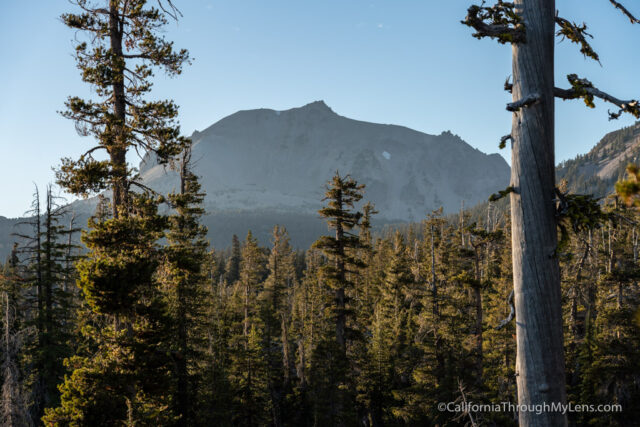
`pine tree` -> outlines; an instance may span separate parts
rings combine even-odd
[[[225,270],[226,272],[226,279],[228,284],[232,285],[239,279],[240,273],[241,251],[241,247],[240,242],[238,236],[234,234],[232,237],[231,255],[227,262]]]
[[[608,420],[602,419],[595,414],[578,414],[576,421],[583,424],[608,426],[624,424],[629,418],[638,416],[637,404],[640,400],[640,388],[638,384],[640,369],[640,360],[637,349],[640,344],[640,331],[637,324],[637,308],[640,301],[640,293],[638,287],[640,272],[637,262],[637,241],[634,242],[635,232],[629,229],[635,227],[637,215],[629,209],[621,206],[615,200],[608,208],[613,215],[612,220],[601,229],[600,267],[601,273],[594,296],[595,313],[590,313],[586,321],[586,338],[581,354],[577,355],[580,369],[575,373],[581,380],[579,387],[579,401],[594,404],[621,404],[623,413],[612,413]]]
[[[277,427],[287,423],[289,416],[289,404],[288,400],[292,391],[292,377],[294,373],[294,363],[289,331],[291,318],[289,297],[295,281],[294,254],[289,244],[289,239],[286,229],[276,226],[273,231],[273,244],[268,261],[268,276],[264,285],[264,289],[260,296],[261,300],[261,316],[264,327],[263,341],[268,374],[268,387],[271,400],[272,424]]]
[[[414,277],[410,268],[410,261],[404,239],[398,231],[394,237],[392,253],[388,255],[384,281],[382,282],[378,300],[374,309],[371,330],[372,335],[368,351],[369,356],[368,371],[363,377],[369,386],[368,404],[370,425],[385,425],[394,424],[397,420],[393,414],[393,409],[400,405],[395,397],[401,396],[403,391],[411,385],[411,376],[416,364],[421,363],[416,357],[416,350],[413,345],[416,328],[414,323],[415,309],[415,294]]]
[[[171,346],[175,365],[175,386],[173,407],[182,425],[196,425],[196,406],[200,400],[199,388],[202,384],[201,374],[209,360],[205,359],[206,332],[209,326],[205,317],[206,303],[209,299],[205,289],[205,266],[208,260],[206,235],[207,229],[198,223],[204,212],[203,206],[204,197],[198,179],[191,170],[191,147],[187,146],[176,166],[180,177],[180,192],[168,194],[168,200],[175,213],[169,216],[169,228],[167,234],[167,245],[163,248],[164,258],[160,274],[167,302],[169,325],[169,335],[173,337]]]
[[[63,22],[86,39],[76,44],[76,60],[84,81],[92,86],[99,100],[87,100],[71,96],[66,103],[67,110],[61,114],[75,122],[78,132],[82,135],[92,135],[99,143],[76,160],[65,158],[57,175],[59,183],[73,194],[87,195],[107,188],[111,190],[113,219],[127,214],[131,185],[140,185],[131,177],[132,172],[125,161],[129,149],[152,151],[161,163],[169,161],[172,156],[179,154],[186,140],[179,135],[179,128],[175,122],[178,112],[177,106],[170,100],[148,101],[144,96],[151,90],[153,71],[158,68],[173,76],[181,73],[183,63],[190,61],[186,50],[174,51],[173,44],[161,36],[161,30],[168,22],[168,17],[177,18],[178,10],[168,1],[169,8],[165,8],[161,0],[158,7],[147,7],[147,0],[105,0],[102,7],[85,0],[73,0],[80,9],[80,13],[67,13],[62,15]],[[92,154],[99,150],[106,151],[109,160],[96,160]]]
[[[333,329],[330,310],[331,304],[331,296],[328,289],[324,286],[319,272],[325,262],[320,251],[315,249],[311,249],[305,252],[304,266],[305,266],[301,279],[295,283],[292,300],[292,327],[291,333],[295,338],[296,355],[295,360],[296,377],[297,381],[294,390],[296,405],[296,417],[293,424],[300,425],[313,425],[318,422],[318,396],[324,394],[315,387],[316,378],[322,378],[322,374],[316,369],[314,357],[316,349],[320,343]],[[327,365],[321,365],[323,369]]]
[[[83,240],[90,253],[78,263],[78,284],[83,291],[90,321],[82,329],[82,338],[90,343],[84,351],[68,359],[67,365],[73,372],[60,387],[62,394],[61,406],[53,410],[47,410],[44,421],[53,425],[66,425],[74,421],[86,425],[108,425],[120,423],[171,423],[175,419],[170,410],[169,375],[172,363],[167,345],[166,308],[155,276],[161,261],[161,253],[156,243],[163,233],[167,221],[157,213],[157,201],[149,197],[137,196],[133,201],[132,214],[125,218],[105,220],[90,218],[90,232],[83,232]]]
[[[147,6],[146,0],[110,0],[102,7],[84,0],[76,0],[81,12],[64,14],[61,20],[85,39],[76,45],[76,59],[84,81],[93,87],[98,99],[92,100],[70,97],[63,115],[73,120],[80,134],[94,136],[98,143],[77,160],[64,159],[57,175],[58,181],[69,193],[84,196],[106,189],[110,189],[111,213],[107,215],[105,203],[101,204],[97,213],[89,222],[89,231],[83,234],[83,241],[90,252],[78,265],[78,283],[83,292],[90,319],[83,329],[83,335],[92,351],[69,358],[68,365],[73,371],[62,386],[62,406],[48,412],[43,420],[52,425],[75,423],[99,425],[146,423],[171,424],[176,418],[170,409],[171,397],[167,395],[171,362],[166,333],[166,311],[157,280],[157,270],[161,263],[161,254],[156,243],[163,233],[167,221],[156,212],[162,198],[150,196],[127,164],[126,157],[129,149],[146,150],[162,163],[181,152],[187,140],[181,137],[176,121],[177,108],[172,101],[150,101],[145,98],[152,86],[150,79],[155,69],[164,70],[169,76],[178,75],[189,56],[185,50],[175,52],[172,44],[159,35],[162,29],[177,12],[169,1],[167,9],[161,1],[158,8]],[[92,154],[98,150],[106,151],[109,160],[96,160]],[[132,192],[134,186],[142,187],[143,193]]]
[[[352,317],[353,309],[351,302],[354,283],[352,277],[365,265],[357,256],[357,251],[361,246],[360,238],[350,231],[358,226],[362,217],[362,212],[352,211],[354,204],[362,199],[364,186],[358,183],[348,175],[343,177],[337,172],[329,183],[325,196],[328,205],[319,211],[320,215],[327,219],[330,228],[335,230],[335,236],[323,236],[312,246],[322,250],[330,261],[321,269],[322,279],[334,292],[333,317],[335,324],[335,338],[324,346],[322,354],[334,361],[335,374],[331,376],[336,380],[330,385],[336,389],[329,393],[331,401],[330,408],[331,421],[337,425],[344,425],[352,423],[354,405],[353,401],[355,393],[353,382],[349,380],[349,356],[347,352],[348,343],[356,337],[357,332],[349,323]],[[329,356],[334,350],[337,354]]]
[[[60,223],[68,213],[66,207],[59,207],[50,185],[46,192],[46,205],[43,211],[40,207],[39,192],[36,187],[32,207],[33,216],[23,224],[31,226],[31,232],[15,234],[24,242],[21,249],[26,265],[24,281],[26,292],[21,298],[26,297],[25,327],[34,326],[36,333],[25,340],[24,344],[27,350],[22,361],[31,393],[29,405],[30,417],[36,421],[43,415],[45,408],[56,405],[59,401],[59,393],[56,385],[61,381],[66,370],[63,365],[63,360],[72,354],[72,333],[75,326],[73,321],[75,308],[74,294],[67,288],[74,258],[73,251],[77,248],[72,242],[72,235],[78,231],[72,226],[68,228]]]
[[[489,264],[492,245],[498,242],[503,238],[503,234],[501,230],[493,231],[488,231],[482,228],[478,228],[475,223],[468,228],[469,246],[470,244],[473,260],[473,279],[468,281],[473,291],[474,296],[475,314],[476,320],[474,333],[476,337],[476,357],[477,359],[476,372],[478,383],[482,382],[483,374],[483,343],[484,321],[483,295],[492,285],[492,272]]]
[[[234,408],[235,391],[232,386],[231,374],[232,370],[231,339],[237,325],[237,308],[234,304],[233,288],[228,286],[224,278],[224,269],[219,266],[225,264],[223,253],[211,254],[210,261],[216,264],[208,266],[210,271],[205,300],[206,316],[209,326],[206,332],[206,347],[204,353],[204,357],[207,363],[202,369],[202,383],[199,389],[200,398],[198,402],[198,422],[202,425],[232,425],[232,415]]]
[[[265,274],[265,255],[250,230],[241,251],[240,276],[235,286],[233,300],[236,320],[232,326],[233,330],[230,339],[230,378],[231,386],[234,391],[233,423],[247,426],[264,424],[268,418],[270,401],[269,396],[267,373],[267,366],[264,356],[263,341],[261,337],[263,325],[259,315],[258,295],[261,293]]]

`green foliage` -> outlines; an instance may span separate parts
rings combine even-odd
[[[594,95],[585,89],[593,88],[593,84],[589,81],[585,79],[581,79],[575,74],[570,74],[566,77],[572,87],[574,92],[578,98],[582,98],[587,106],[590,108],[595,108],[594,99]]]
[[[93,217],[89,222],[90,232],[83,232],[82,241],[91,252],[78,263],[78,284],[82,290],[88,304],[96,313],[121,315],[127,318],[134,317],[141,300],[153,290],[155,285],[153,275],[160,262],[155,241],[161,237],[166,223],[165,219],[157,214],[156,200],[141,194],[134,199],[135,208],[138,214],[129,216],[98,221]]]
[[[82,338],[90,343],[87,354],[79,354],[70,359],[68,367],[73,371],[61,386],[62,400],[60,407],[48,411],[45,420],[53,425],[66,425],[75,421],[82,425],[109,425],[121,422],[149,422],[168,423],[176,417],[170,412],[169,375],[172,366],[171,351],[166,342],[165,304],[158,290],[156,271],[161,261],[161,252],[156,244],[166,220],[158,215],[155,200],[145,195],[135,195],[133,202],[135,215],[102,221],[90,220],[90,231],[82,236],[90,254],[78,262],[78,285],[83,291],[91,321],[81,329]]]
[[[174,212],[168,219],[167,243],[162,249],[162,264],[157,274],[165,297],[169,325],[167,333],[172,339],[170,345],[175,365],[172,375],[173,385],[171,392],[173,396],[172,409],[182,424],[192,425],[208,417],[201,414],[198,407],[203,401],[206,394],[203,373],[213,360],[207,349],[206,337],[211,325],[207,315],[210,310],[211,297],[206,287],[206,268],[210,260],[208,252],[208,244],[205,238],[207,230],[200,223],[200,218],[204,213],[203,204],[204,196],[197,178],[191,170],[191,151],[189,146],[185,151],[176,167],[180,177],[180,191],[168,195],[167,199]]]
[[[131,149],[153,152],[162,164],[168,162],[189,146],[190,141],[182,137],[176,120],[178,109],[172,101],[150,101],[146,97],[152,86],[151,78],[155,69],[164,70],[169,76],[178,75],[189,56],[185,50],[175,52],[172,43],[165,40],[161,31],[175,11],[169,1],[170,9],[149,7],[146,0],[108,1],[104,8],[86,0],[75,0],[80,12],[62,14],[62,21],[77,32],[76,61],[83,80],[94,89],[95,99],[68,98],[63,116],[74,121],[80,135],[93,136],[97,144],[77,160],[65,159],[57,175],[58,182],[71,193],[84,196],[110,188],[111,215],[107,214],[107,201],[102,200],[81,239],[89,251],[77,264],[77,280],[86,304],[82,313],[81,339],[84,343],[67,362],[71,372],[60,387],[62,398],[59,407],[48,409],[43,421],[49,425],[170,425],[194,416],[184,401],[188,398],[197,345],[185,332],[192,319],[185,312],[193,307],[195,319],[201,318],[194,303],[189,305],[184,298],[200,299],[193,287],[198,285],[206,246],[198,219],[201,199],[196,178],[184,168],[182,191],[168,198],[178,213],[167,218],[158,214],[158,206],[165,198],[133,191],[138,176],[127,164],[127,154]],[[169,246],[163,251],[157,244],[169,227]],[[109,160],[96,161],[92,156],[96,150],[105,150]],[[179,338],[177,344],[172,338],[177,334]]]
[[[151,78],[155,69],[160,69],[170,76],[180,74],[184,63],[190,61],[187,50],[174,51],[173,43],[163,39],[162,30],[168,23],[167,14],[174,15],[163,8],[148,7],[146,0],[110,1],[106,9],[97,6],[86,0],[74,0],[80,12],[62,14],[62,21],[76,32],[78,41],[75,56],[83,81],[91,85],[98,98],[89,100],[73,96],[68,98],[63,116],[74,121],[79,134],[93,136],[98,143],[77,160],[64,159],[57,173],[58,183],[74,194],[85,196],[107,188],[112,188],[114,216],[126,201],[126,192],[134,178],[126,163],[126,152],[131,149],[153,151],[161,163],[166,163],[174,156],[179,154],[188,142],[182,137],[176,120],[178,107],[171,100],[149,101],[146,97],[152,86]],[[93,160],[92,153],[103,149],[109,157],[108,161]]]
[[[587,26],[584,22],[582,25],[578,25],[556,15],[556,22],[560,28],[557,33],[557,35],[568,39],[572,42],[580,45],[581,47],[580,52],[586,57],[592,58],[594,60],[599,62],[599,57],[587,41],[587,37],[594,38],[591,34],[587,33]]]
[[[564,250],[569,242],[569,228],[575,233],[579,233],[597,229],[605,222],[611,219],[611,215],[602,211],[599,200],[590,195],[581,195],[564,193],[557,189],[556,190],[557,199],[556,208],[557,225],[560,231],[561,238],[558,243],[558,247],[557,252]]]
[[[472,36],[479,39],[486,37],[495,38],[500,44],[513,43],[522,43],[526,42],[526,35],[524,21],[516,12],[514,3],[498,0],[494,6],[484,6],[484,1],[481,6],[473,5],[468,8],[467,15],[465,19],[462,23],[477,30]]]
[[[638,197],[640,194],[640,169],[635,165],[629,164],[626,170],[628,176],[626,180],[618,181],[615,185],[616,193],[629,205],[640,206],[640,198]]]

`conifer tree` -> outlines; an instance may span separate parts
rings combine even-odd
[[[264,349],[261,334],[263,327],[259,314],[258,296],[261,292],[265,273],[265,255],[250,230],[241,251],[240,273],[239,279],[236,283],[234,292],[235,322],[232,326],[233,330],[230,339],[230,382],[234,393],[233,422],[242,425],[263,425],[269,417],[270,403],[267,374],[267,365],[264,358]]]
[[[489,253],[491,250],[491,245],[503,238],[502,230],[490,231],[477,227],[474,223],[468,228],[469,236],[469,244],[472,248],[473,264],[473,279],[469,281],[473,290],[476,322],[474,333],[476,337],[476,356],[477,360],[476,373],[478,381],[482,381],[483,373],[483,341],[484,323],[483,290],[491,287],[491,271],[489,271]]]
[[[612,413],[609,420],[600,420],[597,414],[572,414],[576,423],[599,425],[622,425],[630,418],[638,416],[637,404],[640,400],[640,389],[638,383],[640,368],[640,359],[636,350],[640,342],[640,332],[637,321],[638,315],[637,309],[640,299],[637,285],[640,278],[640,269],[637,262],[637,241],[634,242],[637,216],[633,210],[619,204],[616,197],[607,207],[612,219],[600,231],[600,273],[594,295],[586,300],[595,307],[589,307],[585,320],[586,336],[576,364],[578,368],[573,376],[580,379],[580,384],[574,390],[580,400],[596,405],[601,404],[620,404],[624,412]]]
[[[226,279],[228,284],[232,285],[239,279],[240,273],[241,251],[241,247],[240,242],[238,236],[234,234],[232,237],[231,255],[229,258],[225,269],[226,273]]]
[[[151,78],[155,69],[164,70],[170,77],[179,74],[189,55],[185,50],[174,51],[173,44],[160,35],[169,18],[177,18],[177,11],[170,2],[158,1],[158,7],[148,6],[146,0],[104,0],[102,5],[82,0],[75,0],[80,12],[63,14],[62,20],[68,27],[77,30],[79,39],[76,49],[76,60],[84,81],[95,90],[95,99],[68,98],[64,116],[74,121],[80,134],[93,136],[98,144],[76,159],[64,159],[57,174],[58,182],[69,192],[83,197],[108,188],[111,205],[109,216],[104,202],[89,223],[89,231],[83,234],[83,241],[90,252],[78,265],[79,283],[92,319],[83,330],[83,337],[91,342],[90,351],[70,358],[67,364],[73,371],[62,386],[62,406],[48,412],[44,419],[50,425],[64,425],[73,422],[88,425],[133,424],[139,422],[169,424],[175,420],[167,393],[171,362],[170,349],[166,347],[165,309],[156,274],[162,258],[156,242],[163,234],[167,222],[156,211],[162,199],[151,197],[137,180],[133,170],[127,165],[127,153],[132,150],[146,150],[162,163],[181,152],[187,140],[182,138],[176,122],[177,108],[172,101],[150,101],[146,97],[152,86]],[[106,152],[107,160],[98,160],[92,156],[98,151]],[[134,185],[143,188],[143,194],[132,191]]]
[[[136,196],[129,217],[117,219],[91,218],[90,223],[91,232],[83,232],[83,240],[90,253],[78,263],[78,284],[83,292],[91,320],[82,329],[82,338],[89,343],[88,347],[68,360],[67,365],[73,372],[60,387],[62,394],[61,406],[47,412],[43,420],[53,425],[66,425],[74,421],[86,425],[107,425],[138,422],[170,424],[176,419],[170,410],[171,396],[166,393],[170,388],[169,374],[172,364],[170,348],[167,347],[166,306],[159,289],[156,273],[161,262],[161,253],[156,243],[163,233],[167,221],[157,213],[157,201],[150,197]]]
[[[145,150],[154,153],[160,162],[165,162],[180,152],[185,141],[180,135],[176,120],[178,108],[171,100],[149,101],[144,97],[152,88],[151,78],[155,69],[161,69],[171,76],[180,74],[184,63],[190,61],[186,50],[174,51],[173,45],[160,34],[169,17],[177,19],[178,10],[168,1],[158,0],[158,7],[148,6],[146,0],[103,0],[100,5],[84,0],[73,0],[81,11],[62,15],[63,22],[70,28],[76,30],[81,39],[76,46],[76,60],[84,81],[94,88],[98,100],[88,100],[69,96],[63,116],[73,120],[79,133],[94,136],[98,144],[86,152],[77,160],[65,158],[57,175],[59,183],[73,194],[87,195],[107,188],[111,190],[113,219],[126,214],[130,196],[130,186],[139,184],[131,177],[132,171],[128,166],[126,156],[130,149]],[[109,160],[95,160],[93,153],[105,150]]]
[[[208,260],[208,244],[205,238],[207,229],[198,222],[204,213],[203,204],[204,196],[197,178],[191,169],[191,149],[188,144],[176,165],[180,179],[180,187],[179,192],[168,194],[168,202],[175,212],[168,219],[167,245],[163,248],[164,260],[161,270],[161,280],[167,300],[169,327],[169,334],[175,362],[175,386],[173,407],[182,425],[196,425],[196,405],[200,403],[198,389],[202,384],[201,372],[206,368],[205,364],[211,361],[204,359],[205,339],[208,323],[205,317],[206,310],[205,303],[210,300],[205,290],[205,265]]]
[[[232,371],[231,349],[233,333],[236,331],[237,307],[234,303],[233,287],[227,285],[224,276],[224,269],[219,266],[224,266],[226,260],[223,253],[210,255],[210,261],[217,264],[209,267],[210,272],[205,299],[206,317],[208,321],[208,329],[206,333],[206,346],[204,352],[204,358],[207,364],[202,370],[197,413],[200,425],[230,425],[234,408],[235,391],[232,385],[231,375]]]
[[[294,254],[289,244],[289,238],[285,227],[276,226],[273,231],[273,245],[270,252],[268,262],[268,276],[265,282],[263,291],[260,296],[261,300],[261,315],[264,328],[263,337],[268,379],[268,385],[271,402],[272,422],[273,426],[280,426],[288,420],[288,399],[291,393],[292,379],[294,372],[294,363],[289,330],[291,319],[289,295],[294,285],[295,276],[294,263]]]
[[[322,395],[315,386],[316,378],[323,376],[314,366],[316,350],[322,339],[330,334],[334,327],[331,321],[331,314],[330,310],[332,297],[321,279],[319,272],[325,262],[321,252],[315,249],[311,249],[305,252],[304,263],[305,267],[302,278],[295,283],[292,302],[292,335],[296,337],[295,348],[296,357],[295,364],[297,382],[294,390],[296,401],[296,425],[311,425],[318,420],[318,395]],[[326,365],[321,365],[323,370]]]
[[[56,405],[59,400],[58,384],[63,378],[65,371],[62,360],[71,355],[72,348],[73,314],[75,304],[73,293],[68,290],[66,286],[72,265],[75,246],[71,242],[71,236],[79,230],[72,227],[68,228],[60,223],[67,214],[67,209],[58,205],[51,186],[48,186],[45,197],[45,209],[41,211],[38,188],[34,194],[32,217],[24,223],[32,228],[31,232],[15,234],[25,242],[21,249],[26,261],[25,281],[27,302],[25,324],[35,327],[36,334],[25,340],[24,344],[27,349],[23,363],[28,374],[27,382],[31,390],[30,407],[30,417],[36,421],[43,415],[45,408]]]
[[[394,424],[397,420],[393,414],[393,409],[399,405],[395,398],[402,395],[402,391],[410,386],[411,375],[416,364],[421,362],[415,358],[416,352],[412,345],[416,329],[412,299],[416,296],[414,290],[414,278],[411,272],[407,248],[401,234],[397,232],[394,238],[392,253],[388,257],[384,280],[374,309],[371,330],[372,335],[368,351],[369,355],[368,371],[363,376],[363,380],[369,383],[369,393],[367,405],[370,411],[369,416],[371,425],[385,425]]]
[[[357,249],[361,247],[360,237],[350,231],[358,226],[362,217],[362,212],[353,211],[355,203],[362,199],[364,187],[348,175],[343,177],[337,172],[329,183],[325,195],[328,205],[319,211],[320,215],[327,219],[329,227],[335,231],[335,236],[323,236],[314,243],[313,247],[322,250],[330,261],[322,268],[322,280],[334,291],[333,311],[332,315],[335,323],[335,337],[332,343],[327,343],[324,351],[329,353],[336,351],[330,358],[334,361],[336,373],[332,376],[335,381],[332,385],[336,390],[330,394],[331,399],[330,412],[332,422],[337,425],[345,425],[350,423],[351,412],[354,408],[353,400],[355,391],[351,382],[348,378],[349,370],[349,357],[347,353],[348,342],[353,340],[357,333],[349,324],[354,310],[351,303],[353,287],[353,277],[365,265],[357,256]]]

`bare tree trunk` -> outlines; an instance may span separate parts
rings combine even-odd
[[[515,296],[517,347],[517,358],[516,362],[518,401],[520,405],[564,404],[566,400],[559,264],[556,256],[557,238],[554,199],[555,176],[554,163],[554,28],[555,0],[515,0],[516,12],[525,19],[526,43],[513,44],[513,102],[532,96],[538,97],[540,101],[513,114],[512,185],[516,191],[510,194],[511,204],[513,273]],[[563,426],[567,424],[566,417],[560,412],[546,411],[538,415],[534,412],[519,412],[520,426]]]

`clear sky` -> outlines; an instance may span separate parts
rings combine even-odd
[[[322,99],[338,114],[366,121],[398,124],[436,135],[448,129],[485,153],[498,152],[498,139],[510,130],[511,116],[504,108],[511,96],[501,89],[511,69],[511,47],[471,37],[471,29],[459,24],[472,0],[174,0],[185,16],[168,27],[167,36],[179,46],[188,48],[195,61],[175,80],[157,76],[153,97],[172,98],[180,105],[182,129],[186,135],[205,128],[237,110],[260,108],[287,109]],[[76,135],[73,123],[57,114],[68,95],[90,95],[89,89],[82,83],[72,55],[74,34],[61,23],[58,15],[75,9],[67,0],[3,1],[0,7],[0,206],[0,216],[19,217],[29,206],[34,183],[42,188],[54,179],[53,169],[62,157],[76,157],[94,142]],[[640,56],[635,51],[640,44],[640,26],[633,26],[605,0],[556,0],[561,15],[579,23],[586,21],[595,37],[592,44],[601,57],[602,66],[581,56],[577,47],[565,41],[557,45],[557,86],[567,87],[565,75],[574,71],[612,94],[622,98],[640,97]],[[606,105],[598,101],[596,110],[589,110],[579,101],[558,101],[556,129],[556,159],[560,161],[588,151],[605,133],[633,123],[633,117],[609,122]],[[640,16],[640,8],[635,1],[627,0],[627,6]],[[509,161],[508,149],[500,152]]]

